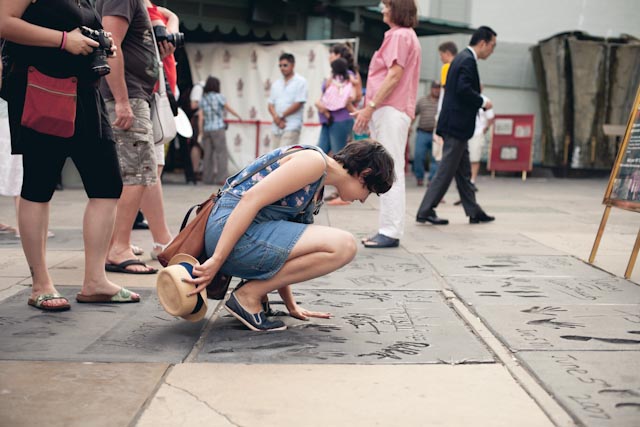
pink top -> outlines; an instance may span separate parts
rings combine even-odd
[[[387,31],[380,49],[375,52],[370,62],[366,88],[366,102],[372,100],[380,88],[391,67],[396,63],[404,69],[403,76],[391,94],[377,107],[386,106],[391,106],[405,113],[412,119],[414,118],[420,72],[421,58],[421,47],[416,34],[412,28],[394,26]]]

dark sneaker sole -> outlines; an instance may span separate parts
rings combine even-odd
[[[234,317],[241,322],[249,329],[256,332],[277,331],[286,330],[287,326],[285,325],[281,327],[268,329],[259,329],[255,327],[241,316],[236,313],[230,308],[225,304],[224,308]]]

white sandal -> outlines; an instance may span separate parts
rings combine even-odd
[[[164,244],[159,244],[161,243],[155,242],[153,243],[153,247],[150,253],[151,259],[156,260],[158,259],[158,255],[164,251],[169,245],[172,242],[173,238],[171,238],[168,243]]]
[[[131,244],[131,249],[134,255],[139,256],[143,254],[144,254],[144,250],[142,248],[135,245]]]

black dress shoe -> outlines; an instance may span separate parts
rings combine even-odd
[[[495,217],[487,215],[484,211],[481,211],[480,213],[475,216],[469,218],[469,222],[472,224],[476,224],[481,223],[494,221]]]
[[[416,221],[423,224],[427,222],[428,222],[434,225],[446,225],[450,223],[447,219],[439,218],[436,213],[435,210],[430,210],[427,215],[423,217],[419,216],[416,217]]]

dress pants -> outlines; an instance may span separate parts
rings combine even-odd
[[[472,217],[477,216],[482,210],[476,201],[475,194],[470,182],[471,171],[467,141],[444,135],[443,156],[435,176],[424,196],[417,214],[418,217],[425,217],[429,215],[429,211],[437,206],[446,193],[453,178],[455,177],[456,182],[461,201],[466,215]]]

